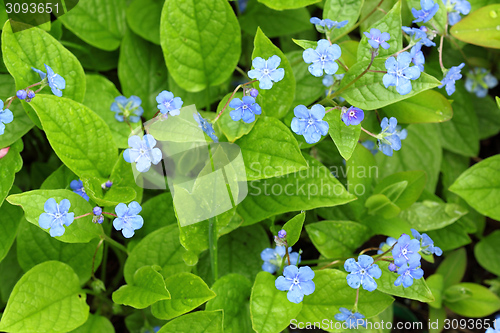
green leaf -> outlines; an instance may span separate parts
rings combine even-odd
[[[92,212],[92,206],[79,195],[68,190],[35,190],[9,196],[6,200],[12,204],[20,206],[24,209],[26,220],[40,228],[38,222],[38,218],[44,211],[44,204],[50,198],[54,198],[58,204],[64,199],[69,199],[71,206],[68,212],[74,212],[75,217]],[[63,242],[70,243],[86,243],[94,238],[99,237],[103,232],[100,224],[91,223],[92,217],[87,216],[82,218],[74,220],[70,226],[66,226],[64,235],[55,237],[55,238]],[[41,229],[48,233],[50,230]]]
[[[411,227],[419,231],[429,231],[443,228],[453,223],[469,212],[460,206],[452,203],[447,204],[426,200],[424,201],[415,203],[407,209],[401,212],[400,217],[408,221]]]
[[[383,110],[387,117],[396,117],[399,123],[438,123],[447,121],[451,119],[453,115],[453,110],[449,101],[441,94],[433,90],[428,90],[420,93],[405,100],[385,106]]]
[[[273,44],[260,28],[257,31],[254,41],[254,49],[252,55],[252,60],[259,56],[265,60],[274,55],[280,56],[281,62],[279,68],[283,68],[285,72],[284,78],[281,81],[273,83],[272,89],[268,90],[259,89],[259,82],[254,83],[254,87],[259,90],[258,102],[262,109],[262,113],[263,115],[281,118],[285,116],[293,102],[295,96],[296,82],[292,68],[288,60],[281,50]]]
[[[292,105],[309,105],[313,103],[325,93],[325,87],[322,82],[322,79],[311,75],[308,69],[308,64],[303,61],[303,51],[294,51],[285,54],[292,68],[293,73],[296,80],[296,89],[295,98]],[[315,43],[313,47],[317,47]]]
[[[157,105],[156,98],[159,93],[165,89],[165,84],[167,80],[167,71],[160,47],[144,40],[129,31],[124,38],[120,50],[120,55],[118,65],[118,75],[121,85],[123,93],[127,98],[133,95],[140,97],[142,101],[141,105],[144,110],[144,118],[152,118],[157,111]]]
[[[162,193],[148,200],[142,204],[142,210],[140,214],[146,222],[141,229],[135,231],[134,239],[141,239],[153,232],[163,227],[177,223],[173,206],[172,193]]]
[[[168,69],[177,84],[184,89],[193,92],[198,92],[208,87],[223,83],[230,77],[236,66],[241,54],[241,34],[239,24],[232,8],[226,0],[202,0],[182,2],[175,0],[166,0],[162,11],[160,31],[161,44]]]
[[[373,216],[369,216],[363,217],[362,223],[371,229],[373,235],[383,235],[391,237],[398,239],[401,235],[403,233],[411,234],[411,228],[405,220],[396,217],[396,218],[387,219],[377,215]]]
[[[495,155],[484,160],[476,164],[464,172],[452,185],[449,190],[457,194],[465,200],[469,205],[482,214],[500,221],[500,178],[499,174],[500,166],[500,155]]]
[[[364,201],[369,195],[372,189],[372,184],[378,173],[378,169],[373,154],[365,147],[358,143],[350,159],[346,161],[346,167],[352,171],[347,173],[347,177],[349,184],[348,188],[349,192],[356,195],[360,201]],[[375,169],[375,175],[372,174],[372,169]]]
[[[374,193],[380,193],[388,195],[388,193],[390,186],[399,182],[407,182],[404,190],[395,197],[390,198],[402,211],[410,207],[420,196],[426,184],[426,174],[422,171],[410,171],[408,172],[401,172],[393,174],[381,180],[374,189]]]
[[[398,0],[384,0],[383,2],[371,1],[365,1],[361,11],[360,20],[361,20],[360,25],[360,31],[368,31],[371,26],[380,20],[391,10]],[[382,10],[377,10],[378,7]]]
[[[478,284],[465,282],[450,287],[446,289],[443,296],[444,298],[444,304],[451,310],[457,314],[463,316],[476,318],[488,316],[497,311],[500,310],[500,298],[495,294],[484,286]],[[454,294],[465,295],[467,297],[459,297],[456,300],[449,296]]]
[[[292,39],[294,43],[301,47],[305,50],[306,49],[311,48],[315,49],[317,46],[317,41],[301,40],[296,39]]]
[[[433,77],[425,73],[421,73],[420,78],[411,82],[412,86],[412,91],[405,95],[401,95],[396,91],[394,87],[385,88],[382,82],[383,73],[377,73],[369,72],[362,77],[349,87],[342,91],[341,96],[345,98],[349,103],[364,110],[371,110],[381,108],[395,102],[403,100],[418,94],[420,92],[434,88],[440,85],[440,81]],[[348,72],[342,80],[339,91],[345,87],[367,68],[370,60],[365,60],[356,63],[354,66],[350,67]],[[386,71],[385,64],[385,59],[375,59],[370,69],[377,70]]]
[[[134,0],[129,5],[126,12],[126,17],[128,25],[133,32],[145,39],[156,44],[160,45],[160,29],[159,29],[161,17],[161,13],[163,5],[163,1],[153,0]]]
[[[323,19],[330,19],[334,21],[339,21],[349,20],[345,27],[338,29],[333,29],[330,35],[330,39],[332,40],[337,37],[352,29],[352,28],[356,23],[361,11],[362,5],[363,7],[364,0],[326,0],[324,7],[323,15]]]
[[[111,51],[118,48],[126,30],[126,7],[125,0],[111,0],[106,2],[102,2],[98,0],[84,0],[80,2],[68,12],[58,17],[66,28],[72,32],[88,44],[107,51]]]
[[[393,218],[397,216],[402,210],[390,200],[386,195],[382,194],[374,194],[368,198],[365,203],[365,207],[367,208],[370,215],[377,215],[381,216],[385,218]]]
[[[105,207],[114,206],[118,205],[120,203],[128,203],[132,201],[136,198],[136,192],[133,188],[129,187],[123,187],[118,184],[113,183],[113,185],[110,189],[104,190],[102,188],[102,184],[106,182],[108,178],[86,177],[81,177],[85,190],[87,194],[97,205]]]
[[[11,294],[0,323],[0,330],[12,332],[68,332],[83,324],[89,315],[89,307],[86,303],[86,294],[81,292],[78,276],[74,272],[69,265],[55,261],[48,261],[34,267],[24,275],[16,284]],[[30,302],[26,302],[29,298]]]
[[[322,0],[257,0],[260,2],[264,4],[270,8],[277,10],[293,9],[308,6],[321,1]]]
[[[302,303],[296,304],[291,302],[287,299],[286,292],[280,291],[275,287],[275,277],[267,272],[262,271],[256,276],[250,299],[250,309],[252,324],[252,328],[258,333],[273,333],[280,332],[290,325],[290,321],[298,315],[302,308]],[[305,296],[306,299],[311,296]]]
[[[499,133],[500,131],[500,109],[497,105],[492,97],[488,95],[483,98],[480,98],[474,95],[470,94],[469,96],[472,100],[476,114],[478,119],[479,135],[479,139],[482,140],[490,137]],[[497,96],[497,103],[500,99],[499,100]]]
[[[312,294],[304,297],[302,310],[297,317],[297,322],[321,322],[325,317],[335,322],[334,315],[340,312],[338,308],[343,307],[351,309],[355,301],[356,295],[356,291],[348,286],[346,279],[347,274],[341,271],[332,269],[326,269],[315,272],[314,282],[317,290]],[[359,298],[358,311],[363,314],[368,318],[379,314],[392,304],[393,298],[378,291],[369,292],[361,289]]]
[[[439,274],[433,274],[426,279],[426,282],[432,293],[435,298],[435,302],[429,302],[429,306],[433,307],[434,308],[441,308],[442,306],[442,293],[444,289],[443,278],[443,276]]]
[[[50,260],[57,260],[70,266],[79,277],[80,284],[84,284],[90,279],[93,265],[95,270],[99,267],[102,256],[102,245],[97,252],[96,251],[99,240],[95,239],[87,243],[64,243],[52,237],[24,219],[20,223],[19,232],[17,238],[17,253],[18,261],[21,267],[25,272],[37,265]],[[94,264],[92,263],[95,252],[96,254]]]
[[[483,239],[475,245],[474,252],[475,256],[478,262],[482,267],[488,271],[493,273],[498,276],[500,276],[500,230],[496,230]]]
[[[462,20],[453,26],[450,30],[452,36],[464,42],[489,48],[495,48],[500,49],[500,31],[498,28],[500,12],[500,4],[494,4],[481,8],[462,18]]]
[[[86,74],[86,81],[87,85],[85,97],[82,103],[96,113],[108,125],[115,143],[118,148],[128,148],[128,138],[131,133],[130,129],[126,122],[119,122],[115,117],[116,113],[111,111],[110,108],[115,98],[121,95],[113,83],[103,76],[96,74]]]
[[[440,333],[443,331],[445,323],[446,323],[447,316],[447,312],[446,308],[443,307],[438,309],[432,307],[430,308],[429,309],[429,321],[430,323],[429,328],[429,332],[432,333]]]
[[[307,164],[290,129],[283,124],[280,120],[272,117],[263,117],[261,116],[249,134],[236,141],[236,144],[240,147],[243,158],[245,162],[248,181],[277,177],[302,170],[307,169]]]
[[[210,86],[203,90],[198,92],[189,92],[180,87],[174,80],[170,74],[168,77],[168,90],[172,92],[176,97],[180,97],[184,102],[183,106],[195,104],[200,107],[204,106],[207,110],[211,109],[211,104],[219,101],[227,92],[230,89],[228,80],[223,83],[215,86]]]
[[[23,144],[22,140],[18,141],[12,146],[4,157],[0,159],[0,207],[10,191],[13,185],[16,173],[20,171],[23,165],[23,161],[20,154],[23,149]]]
[[[0,207],[0,216],[2,216],[2,223],[0,223],[0,263],[8,253],[16,237],[21,219],[23,216],[23,211],[18,207],[12,205],[6,202],[4,202]]]
[[[378,57],[383,58],[383,62],[390,55],[392,55],[403,48],[402,39],[401,5],[401,1],[397,1],[393,8],[379,21],[370,27],[370,29],[374,28],[379,30],[382,32],[386,32],[390,33],[390,39],[386,42],[391,46],[387,49],[380,47],[378,49]],[[362,33],[357,53],[358,61],[366,61],[371,59],[371,47],[368,42],[368,38]]]
[[[230,274],[220,278],[213,284],[212,289],[216,295],[216,297],[208,301],[205,308],[208,311],[219,310],[219,309],[224,311],[224,332],[229,333],[252,332],[250,316],[248,309],[252,285],[248,279],[238,274]]]
[[[73,333],[114,333],[115,331],[112,323],[105,317],[93,314],[89,314],[87,321],[81,326],[70,332]]]
[[[286,238],[288,246],[293,246],[299,240],[306,215],[304,211],[291,219],[283,225],[282,229],[286,231]]]
[[[327,113],[324,119],[329,125],[329,134],[332,139],[337,147],[341,155],[345,160],[349,160],[355,149],[360,136],[361,128],[361,124],[348,126],[342,121],[341,116],[342,111],[335,109]]]
[[[159,301],[169,299],[171,296],[166,286],[163,276],[150,266],[143,266],[134,273],[133,284],[129,284],[122,286],[111,295],[114,303],[131,306],[137,309],[143,309]]]
[[[323,256],[327,258],[340,258],[352,255],[353,251],[370,238],[370,233],[368,228],[361,224],[350,221],[322,221],[317,223],[307,224],[305,228],[314,245]]]
[[[340,205],[353,201],[355,197],[346,191],[342,184],[331,174],[330,170],[320,163],[312,158],[308,158],[309,169],[290,174],[284,177],[272,178],[261,181],[256,181],[249,183],[248,195],[238,206],[237,211],[244,220],[243,225],[248,225],[253,224],[275,215],[291,211],[306,210],[322,207],[328,207]]]
[[[123,156],[123,151],[118,158],[112,170],[109,180],[113,182],[113,187],[115,186],[118,188],[131,188],[135,190],[136,196],[135,201],[141,202],[144,189],[143,180],[142,178],[135,179],[133,168],[130,163],[126,162]]]
[[[194,309],[216,296],[216,295],[206,284],[200,277],[190,273],[185,272],[168,277],[165,281],[165,285],[170,292],[170,299],[160,301],[152,305],[152,312],[154,316],[160,319],[170,320]]]
[[[467,255],[465,249],[461,248],[453,252],[447,253],[445,258],[436,270],[436,274],[439,274],[443,276],[443,287],[446,288],[459,283],[464,276],[466,270],[467,262]]]
[[[157,265],[162,267],[161,273],[165,278],[178,273],[189,271],[191,268],[185,264],[182,258],[184,253],[186,252],[179,242],[179,232],[176,225],[170,225],[159,229],[149,234],[133,248],[125,263],[124,270],[125,281],[129,284],[133,284],[133,277],[138,268],[145,266],[150,266]],[[152,247],[156,250],[151,252]]]
[[[432,302],[435,300],[428,286],[423,278],[419,279],[414,279],[411,287],[406,288],[402,285],[396,287],[394,284],[398,276],[397,274],[389,271],[388,268],[389,263],[387,262],[380,261],[377,263],[382,270],[382,276],[376,281],[378,285],[377,290],[387,294],[405,298],[417,300],[423,302]]]
[[[246,123],[242,120],[238,121],[233,121],[230,116],[230,111],[235,110],[228,105],[223,113],[217,123],[220,129],[224,134],[228,140],[228,141],[233,142],[238,139],[249,133],[252,129],[256,123],[255,121],[251,123]],[[217,110],[217,114],[219,114],[227,103],[232,93],[229,93],[224,97],[218,105]],[[234,95],[234,98],[238,98],[240,99],[243,97],[243,93],[239,92]],[[257,121],[261,116],[256,116]]]
[[[181,332],[200,333],[218,333],[223,332],[223,311],[200,311],[191,313],[175,319],[169,322],[158,331],[158,333],[177,333]]]
[[[471,241],[470,237],[469,237],[465,227],[461,222],[461,220],[458,221],[442,229],[429,231],[427,233],[433,240],[436,246],[440,247],[443,251],[447,251],[456,249],[465,245],[469,244]]]
[[[50,144],[62,162],[81,178],[85,175],[108,177],[117,157],[117,149],[108,126],[101,118],[85,106],[67,98],[52,96],[38,95],[31,103],[40,119]],[[93,133],[98,132],[98,136]]]
[[[18,263],[17,258],[16,251],[15,247],[11,247],[7,255],[0,263],[0,270],[3,272],[0,276],[0,299],[2,304],[6,304],[16,282],[21,278],[24,273]]]

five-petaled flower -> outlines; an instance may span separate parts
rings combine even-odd
[[[295,117],[292,119],[291,126],[292,131],[299,135],[303,135],[307,143],[312,144],[318,142],[322,135],[326,135],[328,132],[329,126],[327,122],[322,120],[325,115],[325,109],[321,104],[317,104],[308,109],[303,105],[298,105],[294,110]]]
[[[361,326],[366,327],[366,320],[362,320],[366,317],[365,316],[358,312],[353,312],[344,307],[340,307],[339,309],[340,313],[335,314],[334,318],[338,321],[343,321],[347,324],[347,328],[352,329],[357,329],[358,327],[358,322]]]
[[[141,106],[142,100],[136,96],[132,96],[128,98],[124,96],[119,96],[115,98],[115,101],[111,105],[111,111],[115,112],[115,119],[122,122],[126,119],[133,123],[139,122],[142,115],[144,111]]]
[[[64,199],[58,204],[54,198],[51,198],[46,201],[44,205],[44,209],[45,213],[42,213],[39,217],[38,222],[41,228],[46,229],[50,229],[50,234],[52,237],[61,236],[65,233],[65,229],[63,225],[68,226],[74,221],[74,212],[70,213],[68,212],[71,205],[70,201],[68,199]]]
[[[180,114],[180,109],[184,103],[180,97],[174,97],[173,93],[169,91],[163,90],[165,91],[160,92],[156,99],[157,103],[158,103],[157,107],[164,116],[176,116]]]
[[[286,250],[284,246],[276,246],[276,249],[268,248],[264,249],[261,253],[261,258],[264,262],[262,265],[262,270],[273,274],[281,267],[283,259],[286,254]],[[299,261],[299,254],[296,252],[292,252],[292,247],[289,247],[288,250],[290,258],[291,265],[298,265]],[[285,265],[288,265],[288,261],[285,257]]]
[[[162,157],[162,151],[158,148],[154,148],[156,144],[156,141],[152,135],[146,134],[142,139],[136,135],[129,137],[128,142],[129,148],[124,151],[123,156],[126,162],[131,163],[136,163],[136,169],[140,172],[147,172],[150,168],[152,164],[156,165],[161,161]]]
[[[269,59],[265,60],[260,57],[256,57],[252,62],[254,69],[248,72],[248,76],[259,81],[259,88],[265,90],[271,89],[273,85],[273,82],[280,82],[284,77],[286,71],[282,68],[278,68],[281,62],[281,58],[276,55],[272,55]]]
[[[299,304],[298,303],[302,302],[304,295],[309,295],[313,293],[315,289],[315,285],[312,279],[314,278],[315,274],[313,270],[310,267],[306,266],[299,268],[294,265],[289,265],[284,268],[283,276],[279,276],[275,281],[275,285],[278,290],[284,291],[288,291],[287,295],[288,301]]]
[[[378,136],[378,142],[379,150],[383,153],[388,156],[393,156],[393,150],[397,151],[401,149],[401,140],[406,139],[407,135],[406,129],[400,129],[400,126],[397,125],[397,119],[393,117],[390,118],[384,117],[381,122],[382,132]]]
[[[449,96],[451,96],[455,91],[455,83],[456,81],[461,79],[462,77],[461,70],[465,65],[465,63],[462,63],[458,66],[454,66],[449,69],[446,73],[445,76],[441,82],[441,85],[437,88],[442,88],[446,85],[446,91]]]
[[[469,14],[470,10],[471,10],[471,6],[469,2],[465,0],[442,0],[442,1],[446,8],[448,13],[448,17],[449,25],[452,26],[459,22],[462,18],[460,14],[466,15]]]
[[[416,261],[409,264],[405,263],[398,269],[398,273],[400,276],[395,280],[394,285],[397,286],[403,284],[404,288],[410,287],[413,283],[413,279],[418,279],[422,278],[424,273],[420,267],[420,262]]]
[[[370,46],[376,49],[380,46],[385,49],[389,49],[390,45],[386,42],[390,39],[390,35],[387,31],[382,33],[379,29],[373,28],[371,28],[369,33],[364,31],[364,35],[368,38],[368,42]]]
[[[65,79],[61,76],[53,72],[52,68],[45,64],[44,65],[46,69],[47,73],[44,72],[38,69],[32,67],[32,71],[33,70],[39,74],[41,79],[46,81],[51,89],[53,94],[61,98],[62,94],[62,93],[61,89],[65,89],[66,85]]]
[[[213,128],[212,124],[202,117],[199,113],[200,112],[196,112],[192,114],[199,127],[205,133],[215,142],[218,142],[218,137],[217,137]]]
[[[399,267],[403,266],[407,263],[411,265],[415,263],[420,264],[421,255],[419,254],[420,246],[420,242],[416,239],[411,239],[409,235],[403,234],[398,240],[392,251],[392,254],[394,259],[394,263]]]
[[[395,86],[397,91],[400,95],[404,95],[408,94],[412,90],[412,86],[410,80],[415,80],[419,78],[421,73],[419,67],[415,66],[409,67],[412,62],[412,57],[409,52],[402,52],[397,56],[397,60],[395,57],[390,57],[386,60],[385,65],[387,72],[383,77],[383,83],[386,88],[391,86]]]
[[[70,186],[74,193],[78,194],[79,195],[87,201],[89,201],[89,197],[86,192],[84,188],[83,183],[81,180],[73,180],[72,182],[71,180]]]
[[[5,130],[5,124],[11,123],[13,120],[14,119],[13,114],[9,109],[3,109],[4,105],[4,103],[1,99],[0,101],[0,135],[3,135]]]
[[[420,234],[417,230],[413,229],[411,229],[412,234],[414,238],[420,241],[420,248],[421,252],[427,255],[436,254],[434,255],[441,256],[443,252],[442,251],[439,247],[435,246],[433,241],[426,233],[422,234]]]
[[[480,68],[476,67],[467,74],[467,78],[465,84],[465,88],[470,92],[474,92],[478,98],[483,98],[487,95],[488,89],[495,87],[498,83],[498,79],[494,76],[488,70],[484,68]]]
[[[144,222],[142,217],[138,214],[141,212],[142,208],[138,202],[132,201],[128,206],[123,203],[119,203],[115,208],[115,212],[118,217],[114,219],[113,224],[114,228],[118,231],[122,230],[122,233],[125,238],[131,238],[134,234],[134,230],[140,229],[142,227]]]
[[[361,122],[364,118],[364,113],[361,109],[351,106],[351,107],[344,109],[341,114],[341,118],[342,120],[347,126],[352,125],[357,125],[361,123]]]
[[[250,96],[245,96],[241,99],[235,97],[229,104],[230,107],[235,109],[230,112],[230,116],[233,121],[238,121],[241,119],[246,123],[251,123],[255,121],[255,115],[261,115],[261,107],[256,103],[254,98]]]
[[[371,256],[365,255],[360,255],[358,258],[358,262],[353,258],[347,259],[344,264],[345,270],[350,273],[346,278],[349,286],[355,289],[359,288],[361,284],[361,286],[366,290],[371,292],[378,288],[375,279],[381,278],[382,272],[378,265],[374,264],[374,260]]]
[[[421,6],[421,10],[417,10],[414,8],[411,9],[413,15],[416,19],[412,22],[414,23],[421,22],[425,23],[429,21],[437,12],[439,8],[439,4],[433,2],[435,1],[431,0],[421,0],[420,2]]]
[[[424,45],[428,47],[435,46],[437,45],[431,40],[427,34],[428,29],[424,26],[423,26],[419,28],[412,28],[404,26],[403,25],[402,30],[412,38],[414,42],[418,42],[419,41]]]
[[[329,41],[324,39],[320,39],[317,43],[316,49],[308,48],[303,53],[303,59],[306,63],[311,64],[308,68],[309,72],[313,75],[317,77],[321,77],[325,73],[331,75],[335,74],[340,66],[335,61],[340,58],[341,54],[341,48],[336,44],[331,45]]]

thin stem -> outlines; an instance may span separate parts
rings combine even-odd
[[[337,260],[333,261],[330,263],[320,268],[319,270],[322,270],[334,265],[335,265],[341,262],[341,260]]]
[[[357,312],[358,307],[359,295],[359,288],[357,288],[356,295],[355,303],[353,308],[353,312]]]
[[[378,256],[374,261],[374,263],[383,259],[382,257],[386,254],[392,251],[395,246],[397,243],[397,242],[395,243],[386,251]]]
[[[350,69],[339,59],[337,59],[336,62],[342,66],[346,72]]]
[[[229,104],[238,90],[244,86],[255,82],[258,80],[253,80],[246,83],[242,84],[241,84],[236,87],[231,95],[225,105],[213,121],[214,124],[217,120],[218,120]]]
[[[239,66],[236,66],[236,70],[245,77],[249,79],[249,78],[246,72],[242,70]]]
[[[446,18],[445,28],[443,34],[441,35],[440,44],[438,51],[439,55],[439,63],[442,71],[444,72],[445,70],[443,63],[442,54],[443,56],[443,45],[444,39],[447,34],[448,28],[448,13],[447,16],[447,20]]]
[[[16,99],[18,97],[16,96],[11,96],[13,97],[9,97],[7,100],[7,102],[4,108],[4,109],[8,109],[12,103],[12,101]]]
[[[93,214],[93,212],[89,212],[91,213],[87,213],[83,215],[75,217],[74,220],[82,218]]]
[[[101,239],[98,244],[95,251],[93,256],[92,261],[91,277],[95,280],[96,278],[94,274],[95,272],[94,267],[95,269],[95,259],[98,251],[102,244],[103,244],[104,240],[102,239]]]
[[[339,109],[340,111],[341,107],[340,106],[337,106],[333,107],[325,111],[325,114],[332,111],[332,110]]]
[[[361,130],[362,130],[369,135],[373,137],[378,138],[378,136],[370,132],[362,127],[361,126]]]
[[[115,214],[106,212],[102,212],[102,214],[104,214],[109,215],[115,217],[119,217]]]
[[[38,82],[29,86],[24,89],[25,90],[27,90],[31,88],[42,84],[42,81],[41,81],[39,82]]]
[[[361,255],[369,251],[373,251],[381,249],[378,247],[370,247],[372,248],[367,248],[361,251],[359,255]]]
[[[109,243],[112,246],[124,252],[128,255],[129,255],[129,253],[126,247],[120,243],[112,239],[112,238],[105,234],[103,234],[102,236],[101,234],[101,239],[103,239]]]
[[[409,49],[415,45],[411,43],[410,44],[406,46],[406,47],[401,50],[397,52],[392,55],[388,56],[386,59],[391,57],[396,56],[405,51]]]
[[[288,249],[288,244],[285,244],[286,255],[288,263],[288,265],[291,265],[290,257]]]
[[[367,72],[380,73],[385,73],[386,75],[387,71],[375,70],[370,70]]]

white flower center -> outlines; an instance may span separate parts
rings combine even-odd
[[[247,105],[243,105],[243,107],[242,107],[244,110],[248,108],[248,106]]]
[[[314,124],[314,120],[313,119],[309,119],[308,122],[309,126],[310,125]]]
[[[267,68],[263,70],[263,74],[265,75],[269,75],[270,72],[269,69],[268,70]]]
[[[170,102],[165,102],[164,105],[167,109],[171,107],[171,106]]]
[[[406,248],[402,249],[402,253],[405,257],[408,252]]]
[[[361,273],[362,275],[366,273],[365,269],[361,269],[360,271],[360,275]]]
[[[322,60],[320,61],[325,61],[326,60],[326,56],[324,55],[322,55],[320,59]]]
[[[349,114],[350,117],[354,117],[355,116],[355,112],[354,111],[350,111]]]
[[[300,282],[298,278],[296,276],[293,281],[293,282],[294,285],[298,285]]]

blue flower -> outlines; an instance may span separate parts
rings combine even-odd
[[[141,212],[142,208],[138,202],[134,201],[127,205],[123,203],[120,203],[116,206],[115,211],[118,217],[113,221],[113,225],[116,230],[119,231],[121,230],[124,237],[127,238],[131,238],[134,234],[134,230],[140,229],[143,225],[144,222],[142,217],[138,214]]]
[[[284,246],[276,246],[276,249],[268,248],[264,249],[261,253],[261,258],[264,262],[262,265],[262,270],[273,274],[281,267],[282,261],[286,254],[286,250]],[[289,247],[288,250],[290,258],[291,265],[298,265],[299,262],[300,264],[299,255],[297,252],[292,252],[292,247]],[[288,263],[287,259],[285,259],[285,265],[289,264]]]
[[[377,252],[377,254],[381,254],[390,249],[397,241],[396,239],[392,237],[388,237],[385,242],[380,243],[379,248],[379,249]]]
[[[442,251],[439,247],[435,246],[433,240],[425,233],[421,235],[417,230],[413,229],[411,229],[412,234],[414,238],[420,241],[420,248],[421,252],[427,255],[436,254],[434,255],[441,256],[443,252]]]
[[[334,83],[334,79],[333,75],[324,75],[322,82],[325,87],[329,87],[333,85]]]
[[[384,74],[383,79],[383,83],[386,88],[391,86],[395,86],[397,92],[401,95],[405,95],[411,92],[412,88],[410,80],[415,80],[419,78],[421,73],[420,69],[416,66],[410,67],[412,60],[410,53],[406,52],[401,52],[397,57],[397,61],[395,57],[389,57],[385,62],[385,66],[387,70],[387,74]]]
[[[407,135],[406,129],[400,130],[400,128],[397,124],[397,119],[393,117],[389,118],[385,117],[382,120],[381,125],[382,131],[379,135],[378,142],[380,152],[381,151],[388,156],[393,156],[393,150],[397,151],[401,149],[401,140],[406,139]]]
[[[343,109],[341,116],[342,121],[348,126],[351,125],[357,125],[361,123],[361,122],[364,118],[364,111],[360,109],[352,106],[347,109]]]
[[[465,65],[465,63],[463,63],[458,66],[454,66],[449,69],[446,73],[445,76],[441,82],[441,85],[437,88],[443,88],[446,84],[446,91],[449,96],[451,96],[455,91],[455,81],[456,81],[462,78],[461,70]]]
[[[498,83],[497,78],[492,75],[489,71],[484,68],[479,68],[477,67],[470,71],[469,72],[465,84],[465,88],[470,92],[474,92],[478,98],[484,98],[487,94],[489,88],[495,87]]]
[[[358,258],[358,263],[354,258],[346,259],[344,266],[345,270],[350,273],[346,278],[349,286],[355,289],[359,288],[361,284],[364,289],[371,292],[377,289],[377,284],[375,279],[381,278],[382,272],[378,265],[374,264],[374,260],[371,256],[365,255],[360,255]]]
[[[343,28],[348,22],[348,20],[340,21],[342,22],[333,21],[329,19],[326,19],[322,20],[316,17],[312,17],[310,20],[310,23],[316,25],[317,28],[321,27],[323,29],[318,29],[319,32],[325,32],[325,27],[327,30],[338,29]]]
[[[65,233],[65,229],[63,225],[69,226],[74,220],[74,213],[70,213],[68,212],[71,205],[70,201],[67,199],[63,199],[58,205],[54,198],[50,198],[45,202],[44,207],[45,213],[40,214],[38,222],[41,228],[46,229],[50,228],[50,234],[52,237],[61,236]]]
[[[260,57],[256,57],[252,62],[254,69],[248,72],[248,76],[259,81],[259,88],[265,90],[271,89],[273,85],[273,82],[280,82],[284,77],[286,71],[282,68],[278,68],[281,62],[281,58],[276,55],[272,55],[269,59],[265,60]]]
[[[416,42],[420,41],[423,45],[428,46],[426,47],[436,46],[436,44],[429,39],[427,33],[428,29],[424,26],[420,27],[420,29],[418,28],[413,28],[402,26],[402,30],[411,37]]]
[[[485,333],[500,333],[500,317],[496,316],[498,317],[494,320],[493,325],[488,328]]]
[[[162,151],[158,148],[154,148],[156,144],[156,141],[152,135],[146,134],[142,139],[136,135],[129,137],[128,142],[129,148],[124,151],[123,156],[126,162],[131,163],[136,163],[136,169],[140,172],[147,172],[150,168],[152,164],[156,165],[161,161],[162,157]]]
[[[16,92],[16,96],[21,100],[24,100],[27,96],[27,91],[25,90],[19,90]]]
[[[278,290],[284,291],[288,291],[287,295],[288,301],[299,304],[303,299],[304,295],[309,295],[313,293],[315,289],[315,285],[312,280],[315,276],[314,272],[310,267],[306,266],[299,268],[293,265],[291,265],[284,268],[283,276],[278,277],[275,282],[275,285]]]
[[[98,206],[97,206],[93,208],[93,214],[97,216],[101,215],[102,213],[102,208]]]
[[[286,232],[284,229],[281,229],[278,233],[278,237],[282,239],[286,237],[287,233]]]
[[[347,328],[352,329],[356,329],[358,328],[358,324],[364,327],[366,327],[366,320],[362,319],[366,317],[358,312],[353,312],[348,310],[347,308],[342,307],[338,310],[342,313],[339,313],[335,314],[334,318],[338,321],[345,321],[347,325]]]
[[[246,123],[251,123],[255,121],[255,115],[261,115],[261,107],[256,103],[254,98],[250,96],[243,96],[242,100],[238,98],[234,98],[229,104],[230,107],[236,109],[230,112],[230,116],[233,121],[238,121],[241,119]]]
[[[411,265],[415,263],[419,264],[421,257],[419,253],[420,247],[420,242],[416,239],[411,239],[409,235],[403,234],[398,240],[392,251],[394,262],[399,268],[407,263]]]
[[[31,102],[31,101],[35,96],[35,92],[30,90],[29,92],[28,90],[27,98],[24,100],[27,102]]]
[[[390,45],[386,42],[390,39],[390,34],[387,32],[380,33],[382,32],[378,29],[372,28],[369,33],[364,31],[364,35],[368,38],[368,42],[370,46],[376,49],[380,46],[385,49],[390,49]]]
[[[369,140],[367,140],[363,142],[362,141],[361,145],[368,149],[373,155],[377,154],[379,150],[378,149],[373,141]]]
[[[180,97],[174,97],[173,93],[168,91],[164,90],[155,98],[158,104],[157,107],[163,115],[168,116],[168,115],[172,116],[176,116],[180,114],[180,109],[184,103]]]
[[[140,98],[136,96],[132,96],[128,99],[123,96],[118,96],[112,104],[110,110],[116,113],[114,118],[122,123],[126,117],[130,122],[134,123],[139,122],[142,115],[144,111],[142,107],[140,106],[142,102]]]
[[[433,2],[435,1],[432,0],[421,0],[420,2],[422,10],[417,10],[414,8],[411,9],[413,15],[416,19],[412,22],[414,23],[421,22],[425,23],[429,21],[435,15],[439,8],[439,4]]]
[[[44,64],[44,65],[46,69],[47,73],[45,73],[42,71],[32,67],[32,71],[33,70],[39,74],[41,79],[46,81],[51,89],[53,94],[61,98],[62,94],[62,93],[61,89],[65,89],[66,84],[64,78],[58,74],[54,73],[54,71],[48,65]]]
[[[310,48],[305,50],[303,53],[303,59],[307,64],[312,63],[308,68],[309,72],[313,75],[320,78],[323,74],[323,70],[327,74],[333,75],[338,71],[339,66],[335,61],[340,58],[341,54],[341,48],[336,44],[331,45],[329,41],[324,39],[322,39],[317,42],[317,48],[315,49]]]
[[[452,26],[459,22],[461,20],[461,16],[460,14],[466,15],[470,12],[471,8],[471,6],[469,2],[465,0],[442,0],[442,1],[446,8],[448,13],[448,18],[450,26]]]
[[[214,142],[218,142],[218,137],[217,137],[213,128],[212,124],[202,117],[199,113],[199,112],[192,113],[195,120],[198,124],[199,128],[203,130]]]
[[[325,109],[320,103],[312,106],[310,110],[304,105],[298,105],[294,110],[295,117],[292,119],[291,126],[292,131],[299,135],[303,135],[307,143],[312,144],[318,142],[321,138],[322,135],[326,135],[328,132],[329,126],[327,122],[322,120],[325,115]]]
[[[3,135],[5,130],[5,124],[11,123],[13,120],[13,113],[8,109],[3,109],[4,105],[4,103],[1,99],[0,102],[0,135]]]
[[[258,90],[254,88],[252,88],[249,93],[251,97],[256,98],[259,94]]]
[[[421,42],[417,42],[417,44],[412,47],[410,51],[410,55],[412,59],[412,63],[416,65],[422,73],[424,70],[425,58],[422,51],[421,50]]]
[[[72,182],[71,180],[70,186],[74,193],[78,194],[79,195],[87,201],[89,201],[89,197],[86,193],[84,188],[83,183],[81,180],[73,180]]]
[[[403,266],[398,269],[398,273],[400,276],[395,280],[394,285],[397,286],[403,284],[404,288],[410,287],[413,283],[413,279],[418,279],[422,278],[424,273],[420,267],[420,263],[419,261],[413,262],[408,265],[407,263],[404,263]]]
[[[249,0],[238,0],[238,8],[239,6],[240,13],[244,13],[246,9],[248,1]]]

